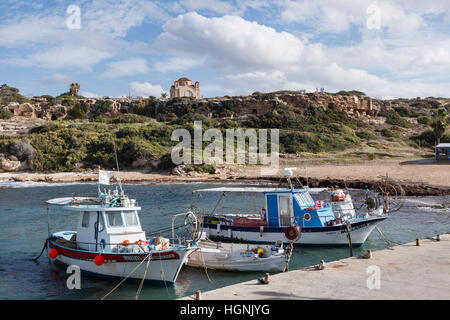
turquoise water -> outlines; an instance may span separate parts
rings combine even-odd
[[[66,286],[67,276],[63,268],[58,269],[49,264],[45,252],[37,264],[30,260],[39,254],[47,235],[46,200],[59,197],[96,195],[97,184],[64,184],[56,185],[46,184],[1,182],[0,187],[0,244],[0,299],[99,299],[113,288],[118,282],[86,277],[82,277],[81,290],[69,290]],[[408,198],[402,209],[380,224],[380,228],[389,239],[401,243],[411,242],[418,238],[429,237],[450,232],[450,196],[436,197]],[[183,212],[190,206],[192,191],[196,189],[221,186],[216,184],[196,184],[169,183],[165,184],[124,185],[127,194],[136,199],[143,208],[140,217],[143,228],[147,233],[154,230],[170,227],[172,214]],[[206,291],[259,277],[262,273],[237,273],[208,270],[208,275],[201,269],[183,267],[175,286],[167,288],[145,285],[139,299],[174,299],[192,294],[198,290]],[[349,248],[295,248],[290,265],[291,270],[315,264],[320,260],[331,261],[349,257]],[[51,232],[75,229],[77,218],[73,213],[50,209]],[[109,299],[134,299],[139,283],[127,281],[112,294]],[[375,230],[362,247],[353,249],[355,255],[368,249],[375,250],[385,249],[388,245]],[[259,208],[258,199],[256,206],[254,197],[240,199],[239,206],[245,205],[250,209]],[[211,196],[200,200],[211,210],[215,207],[218,197]],[[358,205],[362,199],[360,191],[352,191],[352,196]],[[231,204],[235,199],[228,197],[226,203]],[[221,204],[217,208],[220,213]]]

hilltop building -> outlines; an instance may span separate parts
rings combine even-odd
[[[170,98],[187,97],[192,97],[196,99],[200,99],[200,90],[199,83],[197,80],[193,86],[192,84],[192,80],[189,79],[185,77],[184,77],[175,81],[173,86],[171,87],[170,92]]]

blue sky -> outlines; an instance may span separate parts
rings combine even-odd
[[[446,0],[428,2],[413,0],[371,1],[327,0],[185,0],[181,1],[133,0],[57,0],[49,1],[1,0],[0,5],[0,82],[19,88],[24,95],[31,96],[46,94],[57,95],[68,90],[68,85],[73,81],[81,84],[81,94],[88,96],[159,96],[163,92],[168,92],[175,79],[185,76],[200,82],[202,97],[249,94],[255,91],[293,90],[323,88],[330,92],[341,90],[359,90],[377,98],[449,96],[450,74],[450,2]],[[79,15],[68,8],[79,8]]]

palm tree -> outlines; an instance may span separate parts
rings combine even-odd
[[[436,142],[436,145],[440,144],[440,141],[442,137],[446,131],[449,125],[448,118],[448,113],[445,108],[441,108],[434,112],[435,122],[435,126],[434,130]]]
[[[166,99],[168,95],[166,92],[164,92],[161,94],[161,98],[163,99]]]

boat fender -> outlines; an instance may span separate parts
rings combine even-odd
[[[105,260],[103,256],[101,255],[97,255],[94,260],[94,263],[98,266],[99,266],[103,265]]]
[[[260,236],[261,237],[262,237],[264,230],[264,226],[261,225],[260,228],[260,232],[259,230]]]
[[[49,257],[53,259],[57,257],[59,254],[58,250],[53,248],[53,250],[52,248],[49,252]]]
[[[264,255],[264,250],[262,248],[258,248],[257,251],[257,253],[259,257],[263,257]]]

